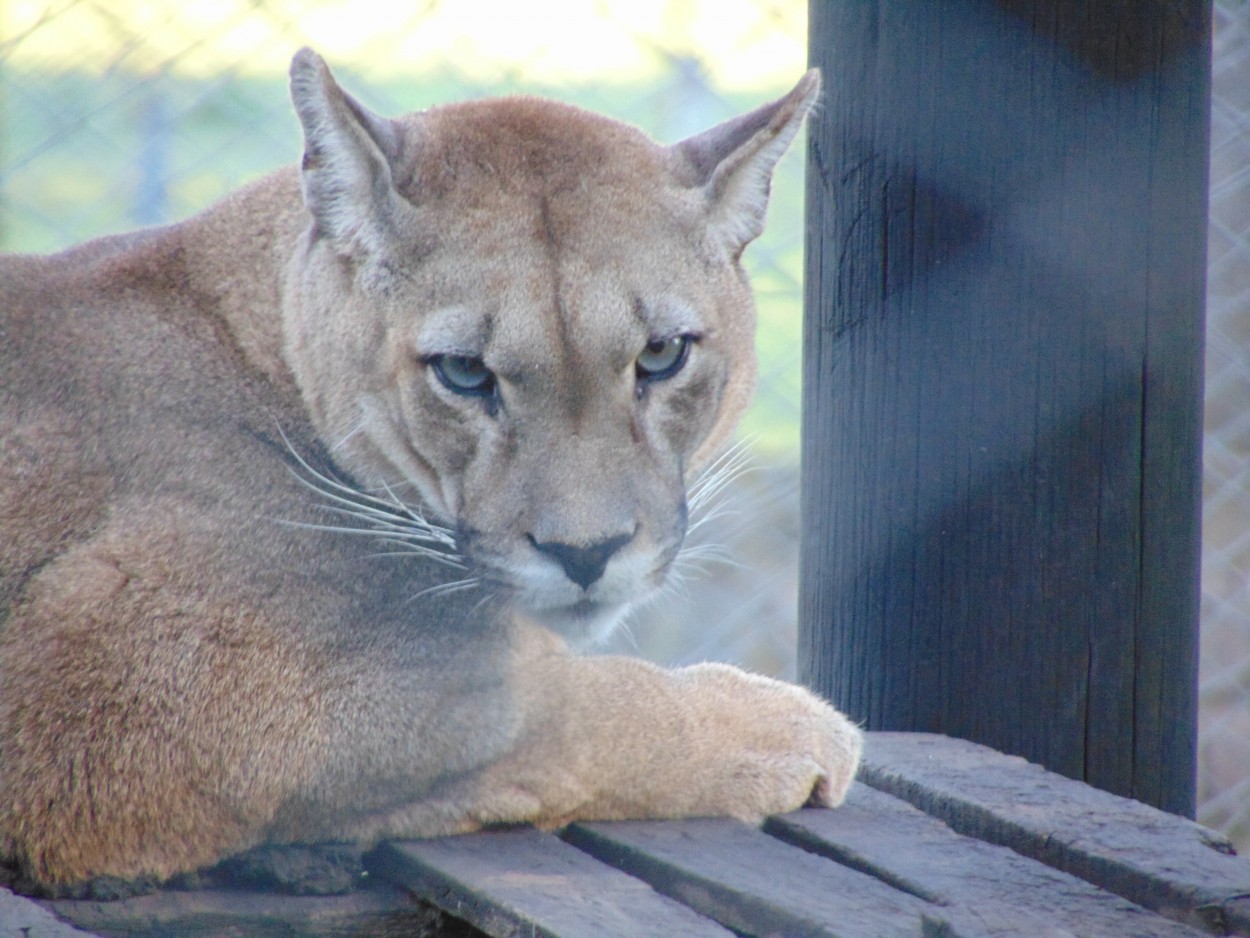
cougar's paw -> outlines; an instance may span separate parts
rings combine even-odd
[[[845,716],[805,688],[756,675],[729,666],[707,664],[686,669],[685,676],[699,700],[704,749],[713,778],[704,780],[705,790],[717,803],[711,806],[717,812],[757,822],[763,816],[795,810],[806,805],[833,807],[842,802],[859,766],[863,734]]]

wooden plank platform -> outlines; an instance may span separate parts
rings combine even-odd
[[[96,935],[310,935],[579,936],[859,936],[868,935],[961,936],[1145,936],[1250,935],[1250,861],[1235,855],[1225,841],[1197,824],[1053,775],[1032,764],[968,743],[935,735],[871,733],[861,779],[839,811],[806,810],[769,820],[761,830],[723,819],[576,824],[558,834],[519,829],[428,841],[385,844],[363,858],[356,889],[338,896],[289,896],[236,888],[163,891],[118,902],[28,901],[0,891],[0,938],[69,938],[75,926]]]
[[[459,838],[386,844],[374,855],[377,874],[401,884],[490,935],[554,936],[594,935],[606,938],[634,938],[639,935],[687,935],[691,938],[732,938],[732,933],[686,907],[653,891],[647,884],[596,860],[550,834],[525,828]]]
[[[603,861],[624,870],[740,934],[761,935],[829,936],[843,934],[906,936],[923,934],[931,905],[867,875],[790,846],[751,827],[726,819],[702,819],[662,824],[627,822],[575,825],[565,833],[566,838]]]
[[[906,800],[964,835],[1003,845],[1052,867],[1065,871],[1162,914],[1209,929],[1216,934],[1250,934],[1250,862],[1238,857],[1227,839],[1187,819],[1154,810],[1144,804],[1081,785],[1029,763],[965,741],[920,734],[875,733],[859,778],[873,787]]]

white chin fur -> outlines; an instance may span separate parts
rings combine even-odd
[[[539,610],[520,608],[521,614],[530,620],[546,627],[560,635],[573,647],[579,649],[589,649],[606,641],[633,607],[634,603],[597,603],[585,601],[570,606],[547,608]]]
[[[664,575],[653,569],[654,557],[640,554],[629,554],[611,560],[603,577],[585,592],[569,580],[555,563],[537,559],[511,570],[509,580],[520,585],[514,600],[516,610],[530,621],[543,625],[565,638],[572,646],[586,648],[603,643],[637,604],[653,595]]]

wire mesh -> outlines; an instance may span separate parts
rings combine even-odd
[[[210,4],[167,0],[10,0],[0,31],[0,248],[23,251],[50,251],[92,236],[185,217],[258,174],[298,158],[300,135],[286,98],[284,68],[294,48],[307,43],[323,51],[348,89],[381,113],[399,113],[443,101],[500,93],[533,92],[563,98],[639,125],[661,140],[674,140],[784,91],[802,70],[805,54],[805,0],[551,1],[538,19],[533,5],[434,0],[399,6],[377,0],[222,0]],[[1216,7],[1211,189],[1199,790],[1200,818],[1250,847],[1250,409],[1250,41],[1250,7],[1241,0],[1218,0]],[[801,147],[795,147],[779,168],[768,232],[746,255],[760,298],[761,389],[745,430],[756,442],[756,468],[739,479],[729,506],[713,526],[712,539],[725,545],[733,563],[710,561],[707,571],[638,617],[616,646],[675,664],[715,657],[788,677],[794,674],[801,248]]]
[[[1250,849],[1250,33],[1250,6],[1242,0],[1217,0],[1215,11],[1211,154],[1204,465],[1204,493],[1199,752],[1198,819],[1229,834],[1243,851]]]

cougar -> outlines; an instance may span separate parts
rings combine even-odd
[[[522,97],[447,105],[392,120],[373,114],[342,90],[317,54],[303,49],[291,64],[291,93],[305,136],[302,166],[274,172],[185,222],[92,242],[53,256],[9,256],[0,267],[0,851],[38,883],[70,883],[97,876],[165,878],[259,844],[441,836],[507,821],[555,827],[575,820],[726,815],[747,820],[842,799],[858,766],[861,733],[842,715],[803,688],[715,663],[670,670],[633,658],[583,653],[668,577],[687,530],[687,486],[725,446],[754,386],[754,305],[739,257],[763,226],[771,172],[819,94],[814,70],[783,98],[669,147],[623,124],[561,103]]]

